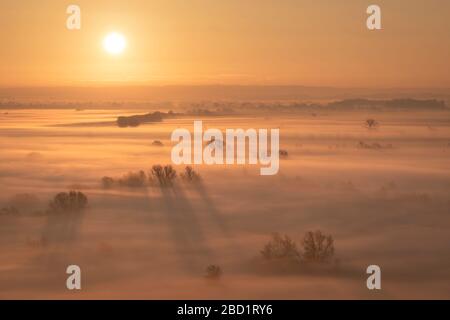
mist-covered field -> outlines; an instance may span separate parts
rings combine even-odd
[[[450,111],[367,111],[233,114],[173,117],[160,122],[122,128],[115,125],[116,116],[144,113],[138,110],[10,109],[0,113],[0,248],[0,298],[134,298],[167,299],[190,298],[217,299],[245,299],[450,298]],[[280,128],[280,149],[288,152],[280,158],[280,172],[274,176],[260,176],[260,165],[192,166],[202,179],[196,183],[182,178],[184,166],[174,166],[178,176],[170,187],[163,187],[147,182],[153,165],[171,165],[171,132],[178,127],[193,130],[193,120],[203,119],[204,128]],[[288,236],[302,252],[305,233],[317,230],[333,238],[334,252],[327,263],[292,262],[281,259],[268,259],[261,252],[275,233]],[[87,207],[75,213],[52,213],[49,204],[56,194],[71,190],[81,191],[88,199]],[[75,264],[82,268],[82,291],[66,290],[66,266]],[[369,291],[366,286],[368,265],[380,265],[382,272],[382,291]],[[144,170],[145,184],[130,182],[130,173],[135,173]],[[221,274],[209,274],[206,269],[210,265],[219,266]],[[372,129],[365,127],[366,119],[375,119],[379,125]],[[102,177],[110,177],[113,182],[106,184]]]

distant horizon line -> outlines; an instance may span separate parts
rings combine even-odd
[[[259,88],[263,87],[284,88],[304,88],[327,89],[336,89],[343,90],[347,89],[354,90],[431,90],[450,90],[450,86],[388,86],[384,87],[372,86],[336,86],[326,85],[322,86],[318,85],[288,84],[106,84],[84,85],[18,85],[8,86],[0,85],[0,90],[23,89],[62,89],[71,88],[82,89],[123,88],[145,88],[149,87],[162,88],[178,88],[189,87],[193,88],[210,87],[241,87],[252,88],[250,87]]]
[[[245,100],[249,101],[264,100],[315,100],[332,99],[397,97],[398,98],[433,98],[450,100],[450,88],[423,87],[419,88],[405,87],[401,88],[391,87],[381,88],[359,87],[343,87],[292,85],[233,85],[229,84],[185,85],[116,85],[105,86],[64,86],[0,87],[0,99],[5,100],[36,99],[67,100],[101,100],[132,101],[136,100],[143,101],[167,101],[172,100],[177,101],[200,100]]]

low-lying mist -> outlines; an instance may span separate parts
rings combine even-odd
[[[66,267],[71,264],[80,265],[83,276],[83,289],[75,298],[221,298],[230,299],[253,298],[371,298],[375,295],[366,288],[366,267],[373,264],[382,268],[383,290],[376,298],[449,298],[450,258],[447,252],[450,241],[450,130],[447,111],[419,112],[408,110],[385,112],[359,110],[340,113],[332,111],[295,113],[244,115],[200,115],[205,126],[219,128],[280,128],[280,172],[275,176],[259,176],[259,166],[246,165],[220,166],[174,166],[170,159],[172,129],[191,128],[194,116],[167,118],[160,122],[142,123],[138,126],[59,126],[72,123],[115,121],[119,115],[137,115],[139,111],[118,112],[110,110],[11,110],[1,118],[0,193],[0,298],[74,298],[65,287]],[[367,124],[371,118],[377,125]]]

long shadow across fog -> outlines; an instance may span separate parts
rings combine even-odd
[[[220,229],[223,234],[229,238],[231,238],[230,231],[227,224],[224,220],[221,214],[213,202],[206,189],[202,181],[194,183],[194,190],[200,195],[202,202],[205,206],[208,213],[213,220]]]
[[[208,246],[202,230],[199,224],[198,218],[189,200],[182,189],[176,186],[171,187],[160,187],[161,197],[165,211],[165,216],[169,225],[176,252],[182,260],[185,267],[191,271],[197,272],[204,269],[212,257],[212,253]]]
[[[41,238],[36,242],[37,247],[29,247],[29,250],[33,250],[38,251],[26,263],[17,269],[15,273],[10,277],[11,284],[15,289],[42,288],[43,291],[50,290],[63,290],[65,287],[65,271],[68,265],[73,264],[71,253],[76,244],[79,237],[82,222],[84,218],[84,212],[69,212],[71,213],[48,214],[47,219],[41,233]]]
[[[64,244],[68,245],[76,241],[79,236],[81,226],[84,216],[85,212],[69,212],[65,213],[61,213],[49,214],[46,225],[44,228],[42,235],[50,244]]]
[[[202,181],[199,181],[194,184],[194,190],[199,194],[200,198],[206,209],[206,210],[210,217],[218,227],[222,233],[227,239],[227,244],[229,249],[231,253],[235,254],[239,254],[239,247],[238,247],[227,223],[223,217],[223,215],[214,203],[209,194],[206,187]]]

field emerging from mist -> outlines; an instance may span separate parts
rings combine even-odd
[[[24,110],[3,110],[0,116],[0,208],[17,207],[19,214],[0,214],[0,298],[129,298],[176,299],[180,298],[233,299],[450,298],[450,112],[366,111],[239,115],[191,117],[180,117],[130,128],[120,128],[113,123],[118,115],[143,113],[136,110]],[[105,176],[117,178],[143,169],[147,173],[154,164],[171,164],[171,132],[178,127],[193,130],[193,120],[203,120],[204,128],[280,128],[280,148],[289,152],[280,161],[280,170],[277,176],[259,176],[260,165],[194,166],[203,179],[200,187],[177,180],[175,188],[102,186],[101,179]],[[336,265],[333,269],[283,271],[266,265],[259,253],[275,232],[285,234],[300,244],[305,232],[319,230],[334,237]],[[89,199],[88,208],[75,217],[55,217],[44,212],[49,202],[58,192],[81,190]],[[71,292],[66,289],[66,267],[72,264],[80,265],[82,272],[82,291]],[[366,267],[373,263],[382,268],[382,290],[377,292],[366,289]],[[220,279],[213,280],[205,278],[205,268],[213,263],[224,271]],[[375,129],[365,128],[364,120],[375,118],[381,124]],[[174,166],[180,174],[185,167]],[[160,140],[163,145],[153,145],[154,140]]]

